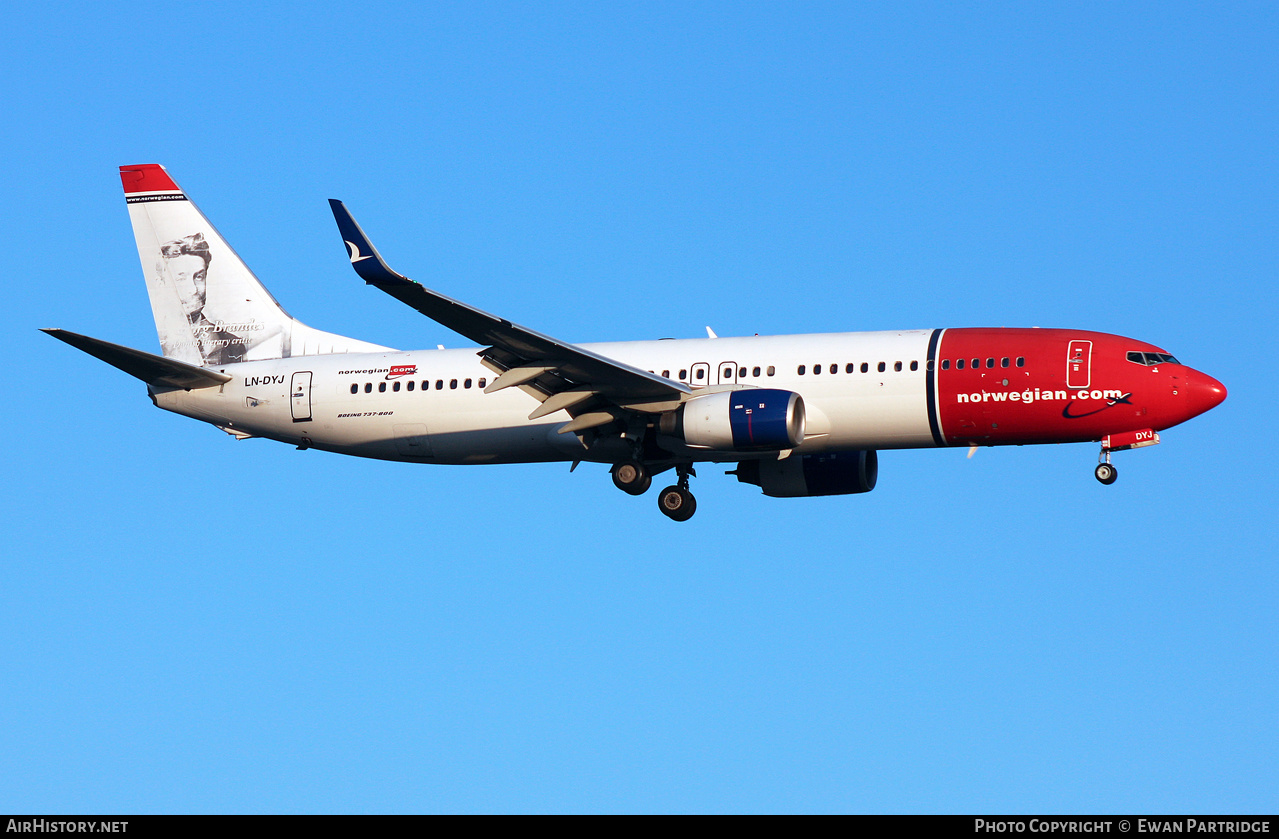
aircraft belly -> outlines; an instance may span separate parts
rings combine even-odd
[[[334,419],[332,432],[316,438],[317,445],[322,439],[349,452],[388,459],[447,464],[533,462],[564,459],[564,455],[556,452],[546,441],[547,423],[529,423],[520,413],[466,410],[451,400],[434,400],[429,404],[411,403],[406,400],[388,401],[370,406],[383,410],[353,411],[350,407],[370,407],[369,403],[358,400],[340,402],[340,410],[327,412]]]
[[[564,455],[554,450],[546,440],[546,425],[526,423],[522,426],[512,426],[458,431],[432,434],[431,443],[436,455],[436,462],[458,464],[541,462],[566,459]]]

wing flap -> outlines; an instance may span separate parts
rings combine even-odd
[[[525,384],[547,373],[552,372],[558,369],[558,364],[531,366],[527,365],[509,368],[503,372],[490,384],[485,389],[485,393],[493,393],[511,387]]]
[[[533,420],[546,416],[560,410],[567,410],[597,396],[598,392],[589,387],[583,387],[558,391],[544,400],[541,405],[531,412],[528,419]]]
[[[558,429],[558,433],[563,434],[581,432],[611,423],[617,418],[612,412],[589,412],[578,414],[575,418]]]

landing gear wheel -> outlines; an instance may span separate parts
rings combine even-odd
[[[642,464],[635,462],[625,462],[615,466],[612,471],[612,476],[615,486],[625,492],[636,496],[641,495],[648,490],[652,482],[652,478],[648,471]]]
[[[1104,485],[1109,485],[1114,483],[1117,478],[1117,471],[1115,467],[1109,463],[1100,463],[1095,470],[1095,476],[1098,481]]]
[[[675,521],[686,521],[692,517],[696,510],[696,500],[688,489],[678,486],[669,486],[660,493],[658,500],[659,508],[663,514]]]

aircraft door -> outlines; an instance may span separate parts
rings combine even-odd
[[[718,367],[718,384],[734,384],[737,380],[737,366],[735,362],[727,361],[721,361]]]
[[[304,422],[312,421],[311,397],[312,371],[302,371],[293,373],[291,382],[290,395],[290,404],[293,423]]]
[[[1092,342],[1083,340],[1071,340],[1068,346],[1066,385],[1068,389],[1084,389],[1090,387],[1090,375]]]

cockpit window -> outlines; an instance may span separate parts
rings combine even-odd
[[[1128,351],[1126,357],[1128,361],[1146,366],[1155,366],[1162,363],[1180,364],[1175,357],[1169,354],[1165,353],[1141,352],[1137,351]]]

